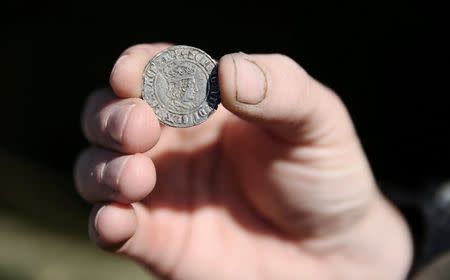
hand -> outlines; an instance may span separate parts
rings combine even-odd
[[[110,81],[113,92],[102,90],[95,93],[88,99],[83,116],[84,133],[94,146],[83,152],[76,165],[76,185],[83,198],[95,204],[90,223],[90,236],[99,246],[134,259],[151,270],[170,279],[384,279],[403,279],[408,270],[412,253],[410,237],[405,223],[379,192],[347,111],[337,95],[313,79],[295,62],[282,55],[256,55],[234,54],[226,55],[219,60],[219,77],[222,105],[203,125],[187,129],[161,128],[151,108],[140,98],[142,73],[145,65],[156,53],[169,46],[164,44],[132,46],[119,58],[112,72]]]

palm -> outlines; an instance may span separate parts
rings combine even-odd
[[[159,142],[149,153],[155,163],[157,174],[157,182],[155,190],[141,203],[146,209],[153,227],[149,236],[149,250],[155,249],[155,246],[165,246],[166,257],[157,256],[157,260],[149,260],[153,263],[157,262],[163,273],[174,277],[200,279],[204,277],[209,279],[232,278],[238,271],[242,279],[256,279],[273,271],[289,271],[294,275],[299,275],[292,267],[309,267],[301,270],[303,275],[310,275],[312,279],[321,279],[327,272],[317,268],[319,263],[310,255],[302,251],[302,241],[306,236],[290,238],[284,230],[276,226],[277,222],[272,220],[259,211],[258,201],[250,198],[265,190],[267,186],[246,184],[248,177],[258,184],[254,177],[263,177],[261,182],[275,183],[277,176],[285,176],[288,171],[280,169],[268,174],[268,166],[272,165],[271,159],[284,160],[282,155],[290,148],[277,142],[264,132],[244,121],[238,119],[222,107],[208,122],[201,126],[184,130],[164,128]],[[240,265],[247,261],[245,268]],[[273,149],[267,149],[270,143]],[[256,166],[253,161],[260,162]],[[227,260],[225,265],[223,259]]]

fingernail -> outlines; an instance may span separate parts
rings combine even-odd
[[[94,230],[96,235],[98,235],[98,220],[101,213],[106,207],[106,205],[102,205],[104,206],[101,206],[95,215],[96,215],[94,221]]]
[[[117,158],[116,158],[106,163],[102,171],[101,180],[101,184],[107,185],[109,187],[116,191],[120,190],[119,189],[120,179],[122,176],[122,172],[130,156],[122,156]]]
[[[118,66],[124,59],[125,58],[130,55],[127,54],[124,54],[118,58],[114,65],[110,75],[110,80],[112,79]]]
[[[266,79],[265,74],[259,65],[258,65],[247,55],[243,53],[235,54],[232,55],[235,66],[236,92],[236,99],[238,102],[253,105],[260,103],[265,97],[266,93]]]
[[[133,107],[137,105],[134,103],[128,103],[126,104],[118,105],[117,107],[113,108],[106,122],[106,131],[109,135],[112,140],[117,144],[121,145],[122,143],[123,135],[128,119],[130,113]]]

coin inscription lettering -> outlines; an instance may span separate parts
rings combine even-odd
[[[156,55],[146,66],[143,75],[143,86],[142,97],[153,109],[160,122],[173,127],[189,127],[197,125],[203,122],[216,110],[220,100],[220,96],[217,75],[217,68],[216,63],[211,57],[201,50],[193,47],[185,46],[174,46],[163,51]]]

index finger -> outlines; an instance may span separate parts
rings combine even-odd
[[[113,90],[118,97],[124,98],[141,97],[142,83],[142,74],[146,65],[151,58],[164,49],[170,47],[171,45],[167,43],[156,43],[154,44],[141,44],[133,46],[125,50],[117,60],[110,75],[110,84]]]

